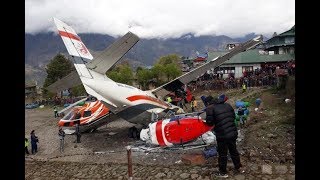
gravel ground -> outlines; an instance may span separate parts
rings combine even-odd
[[[59,119],[54,117],[52,108],[46,107],[42,109],[37,109],[25,110],[25,137],[29,139],[31,130],[35,130],[35,134],[39,137],[38,152],[34,155],[26,155],[26,165],[25,175],[26,179],[127,179],[127,153],[126,149],[127,145],[134,146],[143,142],[128,137],[128,129],[134,125],[123,120],[117,120],[101,127],[95,132],[82,134],[81,143],[74,143],[76,137],[68,134],[65,138],[65,149],[63,153],[60,153],[59,149],[58,128],[57,124]],[[181,162],[181,157],[185,154],[202,154],[202,149],[196,149],[192,150],[163,150],[159,152],[150,152],[132,151],[133,170],[135,179],[214,179],[213,174],[217,169],[217,158],[212,158],[206,159],[205,163],[199,166],[185,165]],[[279,164],[275,163],[270,165],[259,162],[249,162],[246,156],[241,156],[241,159],[246,168],[246,173],[242,175],[237,175],[230,173],[231,179],[294,179],[295,175],[294,168],[294,164]],[[265,89],[252,89],[246,95],[255,93],[257,91],[262,91]],[[228,169],[232,171],[233,166],[231,161],[228,161]],[[229,103],[235,102],[236,98],[230,98]],[[241,99],[242,94],[237,95],[237,99]],[[239,144],[239,149],[241,152],[241,144]]]

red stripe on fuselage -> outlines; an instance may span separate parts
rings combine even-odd
[[[155,128],[157,140],[160,146],[165,146],[165,144],[162,133],[162,122],[164,121],[160,120],[162,121],[158,121],[156,124],[156,130]]]
[[[78,36],[71,33],[70,33],[63,31],[59,31],[59,34],[64,37],[70,38],[78,41],[81,41],[80,37],[78,37]]]
[[[158,99],[151,97],[143,95],[137,95],[133,96],[127,97],[128,100],[132,102],[132,101],[141,100],[146,100],[154,102],[160,104],[164,106],[169,107],[167,104]]]

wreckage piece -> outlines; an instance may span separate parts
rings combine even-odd
[[[197,117],[187,116],[176,116],[171,118],[157,121],[158,122],[150,123],[148,129],[142,129],[140,133],[140,139],[154,145],[167,146],[182,145],[190,142],[196,140],[203,135],[208,139],[203,141],[206,143],[210,143],[215,140],[214,134],[209,130],[212,130],[214,126],[208,126],[201,117],[195,116]]]
[[[96,101],[83,103],[85,104],[81,106],[76,105],[72,107],[71,111],[69,112],[63,117],[59,120],[58,125],[60,127],[64,127],[65,130],[68,129],[66,133],[70,134],[74,133],[75,123],[79,123],[81,132],[85,132],[91,130],[97,129],[97,128],[106,124],[107,123],[112,121],[111,114],[108,108],[99,100]],[[60,114],[62,114],[61,112],[62,110],[61,109]]]

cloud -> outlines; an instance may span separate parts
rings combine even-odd
[[[285,31],[292,27],[295,23],[295,0],[243,0],[239,1],[229,0],[185,0],[181,1],[163,0],[54,0],[26,0],[25,5],[25,29],[26,33],[35,33],[51,31],[56,31],[53,21],[53,16],[65,22],[71,26],[79,33],[97,33],[108,34],[112,36],[121,36],[130,31],[142,38],[164,38],[179,37],[184,34],[191,33],[196,36],[203,35],[226,35],[232,37],[239,37],[249,33],[264,34],[280,33]]]

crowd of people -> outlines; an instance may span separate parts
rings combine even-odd
[[[37,100],[33,102],[33,103],[41,105],[45,105],[58,106],[62,106],[66,104],[71,104],[76,102],[82,98],[79,99],[79,97],[61,97],[63,98],[56,96],[55,97],[41,100]]]
[[[208,90],[215,89],[219,90],[237,88],[241,88],[244,83],[248,89],[249,87],[266,86],[272,86],[277,84],[277,80],[276,69],[286,69],[289,76],[295,76],[295,65],[294,61],[288,61],[287,63],[273,64],[266,64],[261,67],[254,70],[250,72],[243,72],[243,76],[239,78],[234,78],[234,74],[230,74],[227,78],[223,79],[221,74],[216,74],[212,73],[210,74],[206,73],[202,76],[188,85],[190,89],[194,91],[194,90],[198,89],[203,90]]]

